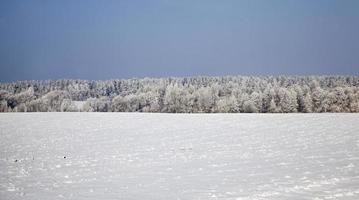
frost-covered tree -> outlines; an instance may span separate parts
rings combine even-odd
[[[350,92],[348,94],[348,110],[351,112],[359,112],[359,93],[358,88],[354,88],[353,90],[352,86],[349,90]]]
[[[278,91],[278,95],[279,101],[278,105],[280,105],[280,112],[287,113],[293,112],[297,112],[298,103],[296,94],[294,90],[292,90],[281,87]]]
[[[176,113],[186,112],[187,100],[187,95],[188,95],[184,89],[175,84],[176,85],[169,85],[167,86],[164,98],[164,110],[165,112]]]
[[[135,95],[131,94],[123,97],[121,96],[116,96],[112,101],[112,111],[117,112],[135,112],[140,111],[140,103],[139,98]]]
[[[27,81],[0,84],[0,112],[24,111],[29,112],[69,111],[73,110],[73,102],[82,102],[86,104],[85,109],[89,111],[162,112],[265,112],[358,112],[359,76],[279,76],[275,77],[269,76],[258,77],[242,76],[235,76],[213,77],[199,76],[199,77],[126,79],[97,81],[79,80],[65,80]]]
[[[41,99],[37,99],[30,101],[27,105],[27,111],[30,112],[48,112],[49,107],[46,103],[43,98],[39,98]]]
[[[15,110],[21,112],[26,112],[26,107],[25,103],[30,101],[34,99],[34,91],[32,87],[30,87],[25,90],[25,91],[12,95],[9,95],[7,99],[7,103],[9,107],[14,108],[18,106],[20,106],[20,108],[16,108]]]
[[[15,108],[15,111],[18,112],[27,112],[27,108],[25,104],[26,103],[22,103],[18,104]]]
[[[235,113],[239,112],[239,106],[236,98],[232,95],[231,96],[222,98],[217,102],[217,109],[216,107],[215,112],[228,113]]]
[[[279,109],[278,109],[274,99],[272,98],[270,101],[269,107],[268,110],[269,113],[275,113],[279,112]]]
[[[326,94],[324,90],[317,86],[313,89],[311,97],[312,96],[313,111],[318,112],[326,112],[327,108],[325,107],[327,107],[325,103],[325,98]]]
[[[54,90],[56,91],[52,91],[43,96],[40,102],[44,105],[42,106],[46,106],[48,112],[61,112],[61,106],[64,99],[68,99],[69,97],[69,96],[68,92],[60,90]]]
[[[205,87],[200,87],[195,93],[195,94],[197,101],[197,106],[199,111],[202,112],[209,113],[214,111],[216,102],[218,99],[218,92],[215,88]]]
[[[126,100],[123,96],[119,95],[117,96],[116,97],[112,99],[112,111],[115,112],[124,112],[128,110],[127,107],[128,107],[127,103],[128,104]]]
[[[262,104],[263,102],[262,95],[259,90],[258,92],[256,91],[255,91],[253,92],[252,93],[249,98],[251,102],[253,102],[255,108],[255,112],[260,112],[262,109]]]
[[[79,111],[75,104],[74,103],[74,102],[69,99],[65,99],[62,101],[61,108],[61,112],[77,112]]]
[[[302,109],[301,112],[307,113],[311,113],[313,110],[313,104],[311,95],[308,93],[306,94],[305,95],[303,99],[302,105]]]
[[[102,97],[100,98],[91,98],[87,99],[85,104],[83,106],[82,111],[89,112],[107,112],[110,108],[110,101],[108,97]]]
[[[254,101],[252,100],[248,100],[244,102],[243,107],[245,113],[254,113],[258,112],[258,108],[256,106]]]
[[[305,106],[305,96],[303,91],[301,87],[297,84],[294,85],[294,86],[290,88],[290,89],[296,93],[297,101],[297,111],[300,112],[304,112]]]
[[[160,112],[161,109],[159,99],[160,101],[160,98],[158,94],[154,92],[149,91],[145,93],[141,93],[139,96],[140,100],[140,108],[142,112]]]
[[[8,110],[7,101],[5,100],[1,100],[0,103],[0,112],[8,112]]]

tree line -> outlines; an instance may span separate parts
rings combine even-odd
[[[201,76],[199,77],[183,77],[128,79],[99,81],[79,80],[69,80],[23,81],[0,84],[0,112],[127,112],[155,112],[178,113],[288,113],[301,112],[305,113],[320,112],[359,112],[359,77],[355,76],[233,76],[213,77]]]

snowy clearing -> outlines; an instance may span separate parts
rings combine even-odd
[[[127,199],[239,199],[359,199],[359,114],[173,114],[109,113],[1,113],[0,117],[0,199]]]

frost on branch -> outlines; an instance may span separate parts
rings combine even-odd
[[[0,112],[73,112],[77,111],[92,112],[157,112],[180,113],[214,113],[218,112],[229,113],[247,112],[252,113],[288,113],[301,112],[305,113],[316,112],[359,112],[359,77],[351,76],[286,76],[270,77],[225,76],[221,77],[154,78],[97,81],[77,80],[31,81],[23,81],[12,83],[0,83]]]

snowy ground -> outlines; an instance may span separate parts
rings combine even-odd
[[[127,200],[136,199],[305,199],[359,199],[359,114],[151,114],[129,113],[28,113],[19,114],[0,114],[0,200],[15,199],[123,199]]]

